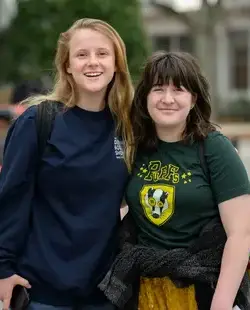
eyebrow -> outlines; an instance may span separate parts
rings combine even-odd
[[[110,49],[107,47],[98,47],[93,49],[101,50],[105,50],[109,51]],[[79,48],[79,51],[87,51],[90,49],[86,48]]]
[[[108,53],[111,53],[111,50],[105,47],[99,47],[95,49],[98,51],[104,51]],[[80,48],[78,49],[76,49],[74,53],[76,54],[79,53],[83,52],[87,52],[90,50],[88,49],[84,48],[86,49]]]

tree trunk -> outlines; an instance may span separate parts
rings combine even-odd
[[[208,80],[210,85],[211,100],[212,114],[211,118],[214,122],[216,120],[218,113],[218,92],[217,69],[217,52],[216,35],[214,31],[195,30],[192,34],[193,38],[194,46],[194,53],[198,60],[204,73]]]

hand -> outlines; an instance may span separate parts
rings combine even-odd
[[[13,290],[16,285],[20,285],[25,287],[29,289],[31,286],[27,280],[15,274],[15,275],[12,276],[4,279],[0,279],[0,299],[3,303],[3,310],[9,310],[10,304],[11,299]]]

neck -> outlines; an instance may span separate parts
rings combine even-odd
[[[77,106],[85,110],[96,112],[103,110],[105,107],[105,102],[104,97],[105,99],[105,93],[103,92],[99,92],[95,93],[89,93],[79,94],[77,102]]]
[[[156,129],[157,135],[159,139],[165,142],[177,142],[181,140],[182,140],[182,135],[185,128],[185,126],[181,125],[182,126],[170,127],[156,127]]]

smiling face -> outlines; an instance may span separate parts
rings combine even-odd
[[[131,116],[137,149],[150,150],[154,150],[158,147],[159,139],[168,142],[184,141],[187,142],[204,139],[208,133],[215,130],[215,126],[211,124],[210,119],[211,111],[209,85],[206,78],[202,73],[200,68],[195,58],[190,54],[183,52],[168,52],[160,51],[154,53],[146,62],[142,75],[135,92],[131,110]]]
[[[194,99],[191,93],[186,89],[182,86],[178,87],[174,85],[172,81],[170,81],[169,84],[159,85],[154,85],[150,91],[147,98],[147,104],[148,112],[150,116],[154,122],[157,128],[164,128],[175,127],[184,128],[186,123],[187,116],[194,105]]]
[[[101,93],[105,94],[108,85],[111,81],[115,72],[115,53],[112,41],[105,35],[97,31],[88,28],[84,29],[79,29],[75,31],[69,43],[69,64],[67,69],[67,73],[71,74],[77,86],[79,92],[84,93]]]

